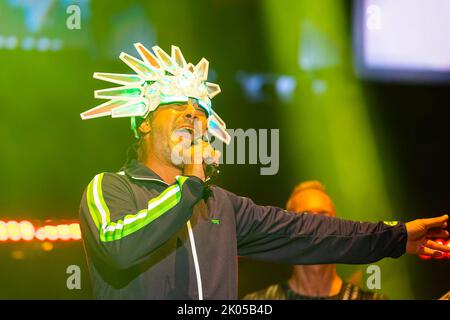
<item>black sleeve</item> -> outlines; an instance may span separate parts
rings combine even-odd
[[[185,225],[192,215],[192,209],[195,204],[203,195],[204,185],[202,181],[195,177],[178,176],[175,183],[169,186],[157,196],[149,200],[146,208],[137,208],[135,202],[134,195],[125,177],[111,173],[104,173],[96,175],[84,192],[80,207],[80,223],[83,239],[90,251],[106,263],[119,269],[126,269],[146,260],[152,253]]]
[[[391,223],[380,223],[357,222],[313,214],[289,212],[277,207],[255,205],[252,200],[227,192],[235,210],[238,245],[238,254],[264,260],[268,260],[296,264],[325,264],[330,263],[363,264],[375,262],[385,257],[397,258],[405,253],[407,237],[405,225],[399,222]]]

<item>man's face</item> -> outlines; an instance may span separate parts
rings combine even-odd
[[[336,216],[334,205],[331,199],[327,194],[322,191],[313,189],[297,192],[291,200],[290,206],[294,211],[299,212],[307,212],[315,214],[319,214],[333,217]]]
[[[173,103],[159,106],[154,112],[150,125],[150,136],[152,148],[152,152],[155,152],[157,156],[166,160],[171,160],[171,153],[175,146],[183,140],[189,143],[194,139],[194,132],[196,139],[202,137],[205,132],[207,123],[207,116],[205,112],[197,103],[196,99],[189,99],[188,102]]]

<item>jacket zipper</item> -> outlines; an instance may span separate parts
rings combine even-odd
[[[191,246],[192,255],[193,257],[196,276],[198,291],[198,298],[199,300],[203,300],[203,293],[202,282],[199,264],[197,254],[196,248],[195,241],[191,225],[190,220],[188,220],[187,225]],[[142,180],[147,180],[160,182],[166,185],[168,185],[167,183],[161,180],[152,178],[147,178],[131,176],[133,179]],[[120,172],[117,174],[125,174],[121,172]]]
[[[188,219],[187,226],[190,240],[192,253],[196,275],[198,291],[198,298],[199,300],[203,300],[203,296],[202,283],[201,275],[199,265],[196,249],[195,241],[190,221]]]

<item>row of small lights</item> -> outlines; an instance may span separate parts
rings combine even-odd
[[[35,49],[39,51],[59,51],[62,47],[62,40],[57,38],[53,39],[46,38],[44,37],[40,38],[26,37],[20,40],[15,36],[4,36],[0,34],[0,49],[4,49],[11,50],[17,49],[19,45],[22,50],[31,50]]]
[[[13,242],[22,241],[31,241],[35,240],[42,241],[56,241],[60,240],[65,241],[77,241],[81,239],[81,232],[79,223],[62,224],[54,225],[46,225],[35,227],[30,221],[19,221],[21,222],[13,221],[0,221],[0,242],[15,241]]]

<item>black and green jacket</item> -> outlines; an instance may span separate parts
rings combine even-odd
[[[102,173],[95,176],[86,189],[81,202],[80,215],[81,228],[91,276],[94,298],[101,299],[237,299],[237,257],[242,256],[294,264],[312,264],[331,263],[362,264],[374,262],[385,257],[400,257],[405,251],[407,236],[405,225],[401,223],[394,225],[381,223],[361,223],[311,214],[289,212],[277,207],[256,205],[248,198],[238,196],[217,186],[207,186],[197,177],[178,176],[175,183],[169,185],[141,163],[134,161],[125,170],[118,173]]]

